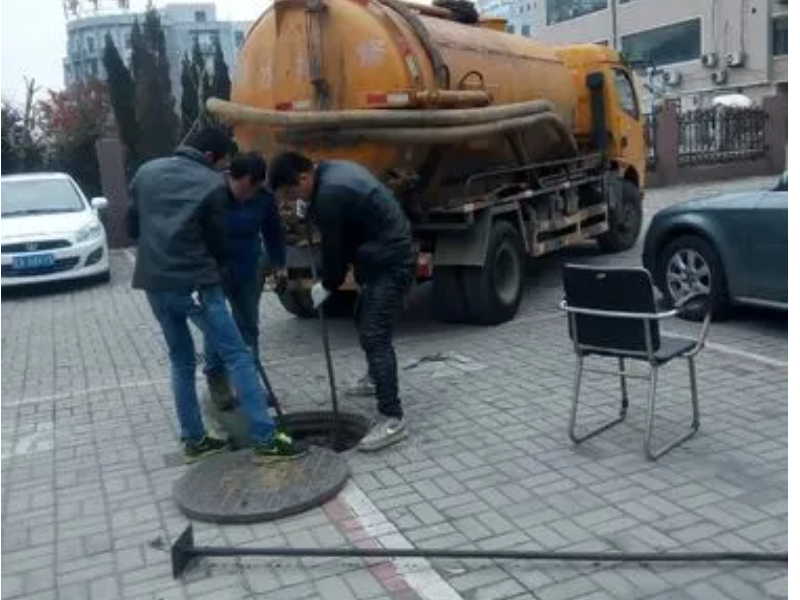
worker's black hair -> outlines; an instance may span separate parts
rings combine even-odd
[[[206,126],[191,135],[185,143],[203,153],[211,152],[214,163],[232,153],[234,146],[231,137],[227,134],[225,130],[217,126]]]
[[[267,164],[259,152],[249,152],[237,155],[233,158],[230,164],[229,171],[231,177],[238,180],[243,177],[250,176],[252,182],[257,184],[263,182],[266,177]]]
[[[299,175],[313,170],[313,164],[311,160],[302,154],[295,152],[284,152],[276,156],[270,161],[269,174],[269,182],[271,189],[276,191],[283,187],[297,185],[299,182]]]

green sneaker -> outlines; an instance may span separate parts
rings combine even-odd
[[[227,445],[225,441],[207,436],[205,436],[201,441],[193,443],[189,442],[184,442],[184,459],[187,464],[192,463],[200,459],[220,453],[226,449]]]
[[[299,447],[289,435],[277,429],[271,441],[258,444],[253,447],[254,461],[261,463],[267,463],[280,461],[293,460],[303,457],[308,453],[307,449]]]

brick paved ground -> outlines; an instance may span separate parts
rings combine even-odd
[[[492,549],[613,550],[785,550],[787,543],[787,331],[785,315],[743,309],[732,321],[712,326],[711,343],[698,360],[703,426],[695,438],[654,464],[641,455],[644,386],[632,383],[632,408],[628,423],[575,449],[565,434],[574,364],[563,318],[555,308],[560,295],[559,265],[564,259],[636,265],[641,249],[608,258],[587,247],[534,263],[521,312],[516,321],[494,328],[443,325],[429,319],[426,288],[417,291],[397,337],[403,390],[412,435],[408,442],[376,455],[349,455],[354,478],[335,502],[293,518],[253,526],[194,525],[198,543],[254,545],[332,546],[350,544]],[[112,284],[3,295],[2,311],[2,598],[51,599],[327,599],[472,600],[537,598],[543,600],[658,599],[746,599],[787,597],[787,568],[777,565],[718,565],[532,564],[487,561],[221,560],[200,562],[181,582],[171,579],[168,546],[188,523],[170,500],[171,484],[186,468],[174,465],[177,442],[163,341],[141,293],[130,290],[130,256],[116,253]],[[283,404],[296,410],[327,406],[327,385],[316,323],[292,318],[271,297],[265,298],[264,359]],[[666,417],[659,434],[676,430],[689,407],[685,364],[666,368],[659,384]],[[350,323],[332,322],[334,357],[340,381],[357,376],[363,365]],[[648,211],[700,193],[769,185],[771,179],[760,178],[723,184],[655,190],[648,196]],[[589,420],[612,414],[616,381],[590,376],[586,386]],[[416,362],[439,352],[450,353],[449,362]],[[688,333],[695,325],[674,321],[667,329]],[[349,409],[371,413],[371,402],[350,402]]]

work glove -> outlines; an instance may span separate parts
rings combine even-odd
[[[318,309],[329,297],[331,294],[331,292],[325,288],[321,282],[317,282],[312,286],[311,291],[311,296],[314,309]]]

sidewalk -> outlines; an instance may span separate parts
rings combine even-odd
[[[787,549],[787,340],[785,316],[754,312],[711,328],[710,346],[697,358],[702,426],[696,437],[653,464],[641,455],[645,383],[634,380],[630,384],[631,409],[626,423],[576,448],[566,434],[574,361],[564,318],[556,309],[561,285],[555,259],[536,268],[518,320],[493,328],[450,326],[430,321],[419,298],[400,328],[398,343],[402,393],[412,432],[408,441],[376,455],[348,454],[353,479],[335,501],[290,519],[250,526],[220,526],[194,522],[196,544],[317,546],[376,545],[391,547],[646,551],[779,551]],[[2,314],[2,599],[238,600],[247,598],[357,600],[450,600],[751,599],[788,597],[786,565],[699,564],[691,565],[582,564],[436,560],[264,559],[199,561],[180,582],[171,578],[169,546],[188,524],[171,500],[171,485],[182,473],[163,341],[142,294],[129,289],[130,259],[122,252],[113,256],[114,283],[3,301]],[[288,410],[327,409],[328,393],[317,322],[293,319],[270,297],[264,299],[264,359],[274,387]],[[690,412],[686,364],[676,361],[660,373],[659,390],[667,419],[657,424],[658,440],[683,426]],[[331,337],[339,383],[360,375],[363,360],[350,322],[333,321]],[[587,418],[598,419],[614,413],[618,381],[589,375],[584,389],[594,406]],[[372,402],[347,400],[345,409],[372,415]],[[671,321],[665,328],[687,334],[696,325]],[[449,361],[418,361],[443,352]],[[614,260],[635,262],[635,251]]]

